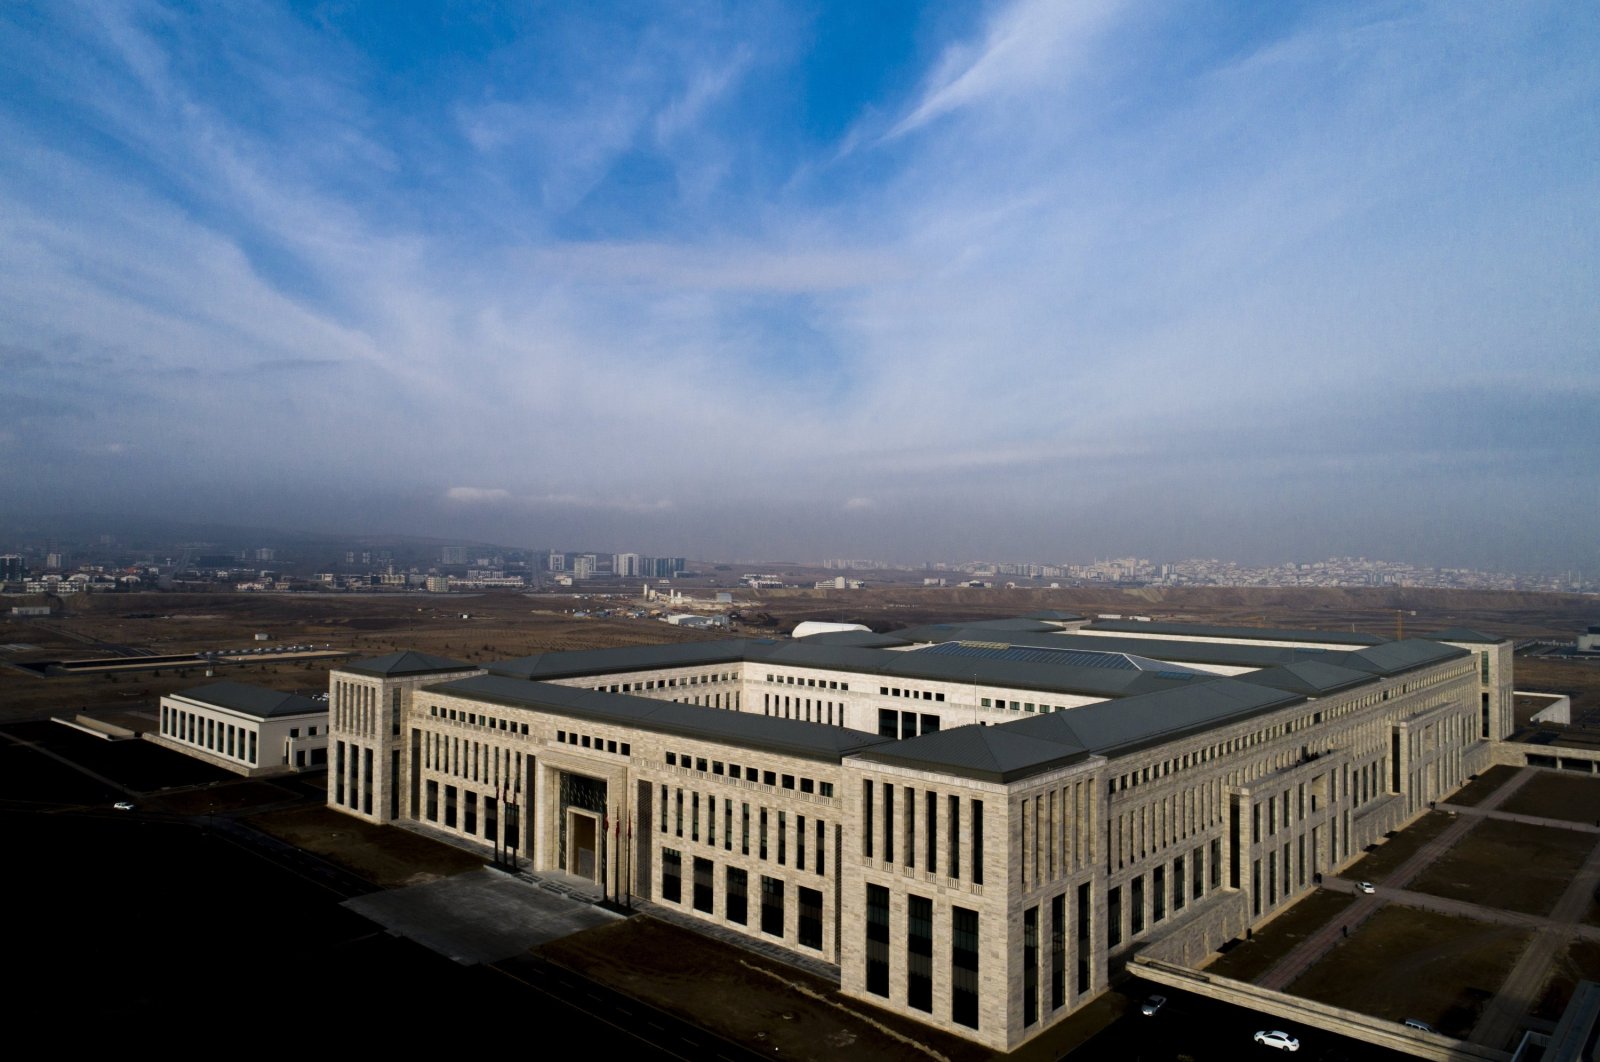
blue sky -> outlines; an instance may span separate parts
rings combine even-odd
[[[1050,2],[979,4],[169,4],[98,2],[0,6],[0,495],[17,511],[119,510],[316,529],[473,536],[514,544],[755,558],[1080,559],[1115,554],[1310,560],[1336,551],[1463,566],[1596,567],[1600,437],[1600,8],[1575,3],[1198,4]]]

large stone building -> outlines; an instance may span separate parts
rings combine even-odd
[[[1192,963],[1276,912],[1478,771],[1511,728],[1511,644],[1466,630],[1396,641],[1351,634],[1108,622],[1046,612],[1013,620],[931,626],[894,632],[831,631],[796,640],[738,640],[539,655],[480,667],[410,652],[348,665],[331,675],[330,804],[376,822],[421,823],[486,847],[501,844],[534,867],[588,876],[616,896],[638,896],[837,965],[844,993],[1007,1051],[1090,1001],[1135,950]]]

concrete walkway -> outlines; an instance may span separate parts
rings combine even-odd
[[[1559,956],[1574,939],[1600,940],[1600,929],[1580,921],[1600,884],[1600,843],[1596,844],[1548,916],[1529,915],[1408,890],[1404,887],[1484,817],[1600,835],[1597,825],[1499,811],[1499,807],[1542,769],[1526,767],[1477,806],[1442,804],[1458,819],[1390,874],[1374,894],[1357,894],[1357,901],[1287,954],[1254,983],[1264,988],[1283,991],[1345,938],[1348,929],[1358,927],[1387,902],[1503,925],[1525,926],[1535,931],[1531,940],[1480,1017],[1469,1040],[1492,1048],[1509,1049],[1524,1027],[1549,1025],[1529,1017]],[[1323,887],[1337,891],[1355,892],[1354,882],[1340,877],[1328,877]]]

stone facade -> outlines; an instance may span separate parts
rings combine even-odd
[[[1315,696],[1286,693],[1176,665],[1123,679],[1179,688],[1145,717],[1138,697],[1097,695],[1114,660],[1087,658],[1095,673],[1063,666],[1058,688],[990,664],[967,680],[906,666],[918,644],[829,654],[788,643],[731,643],[686,648],[686,662],[609,650],[476,668],[407,653],[334,671],[330,805],[370,820],[422,822],[502,855],[599,880],[610,896],[640,896],[839,966],[843,994],[1002,1050],[1011,1050],[1093,999],[1136,952],[1189,964],[1282,910],[1377,841],[1494,761],[1493,742],[1483,736],[1483,694],[1510,690],[1510,643],[1377,651]],[[1014,738],[1009,722],[1107,710],[1126,711],[1099,744],[1026,759],[1043,738]],[[1264,706],[1231,713],[1194,701],[1199,724],[1185,720],[1184,685]],[[969,738],[1022,758],[992,766],[966,753],[943,762],[927,748],[964,749]],[[1325,652],[1312,636],[1251,651]],[[1252,669],[1218,655],[1217,666],[1248,677]],[[1188,657],[1205,656],[1204,637],[1186,641]]]

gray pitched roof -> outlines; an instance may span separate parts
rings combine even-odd
[[[177,694],[188,699],[228,709],[238,713],[260,719],[309,714],[327,713],[326,705],[310,698],[237,682],[224,681],[181,691]]]
[[[1142,632],[1151,634],[1186,635],[1198,638],[1216,638],[1306,642],[1357,646],[1376,644],[1385,640],[1377,636],[1352,632],[1341,632],[1276,628],[1262,628],[1183,623],[1116,620],[1096,620],[1087,625],[1090,630],[1133,633]]]
[[[806,636],[805,641],[810,644],[845,646],[864,648],[902,648],[913,643],[895,634],[881,634],[868,631],[835,631]]]
[[[402,651],[343,665],[340,670],[350,671],[384,677],[438,673],[476,669],[476,666],[459,661],[414,651]]]
[[[860,753],[856,758],[874,762],[891,763],[916,769],[951,773],[984,781],[1004,783],[1083,760],[1091,754],[1068,733],[1043,737],[1013,732],[1009,726],[968,725],[896,742]]]
[[[748,659],[763,646],[776,645],[771,641],[740,639],[662,644],[545,653],[488,664],[486,669],[496,675],[534,680],[585,675],[598,675],[670,667],[684,667],[738,662]]]
[[[811,759],[837,763],[850,753],[892,740],[874,734],[823,724],[597,691],[495,675],[482,675],[429,686],[427,690],[495,704],[529,707],[562,715],[688,737],[719,741]]]
[[[865,760],[944,772],[985,781],[1009,782],[1076,762],[1091,754],[1117,756],[1302,702],[1298,694],[1222,678],[1213,678],[1182,689],[1171,689],[1136,697],[1032,716],[991,727],[972,725],[880,746],[858,754]]]
[[[1453,627],[1447,629],[1422,635],[1420,637],[1430,640],[1446,642],[1458,642],[1492,644],[1497,644],[1508,639],[1488,634],[1464,627]]]

